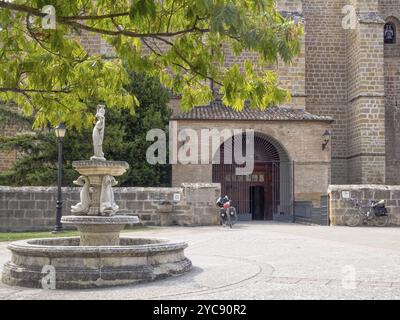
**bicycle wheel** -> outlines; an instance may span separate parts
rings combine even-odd
[[[375,225],[378,227],[386,227],[384,226],[388,225],[389,221],[389,216],[385,215],[386,216],[376,216],[375,219]]]
[[[226,214],[227,220],[227,226],[228,224],[231,229],[232,227],[232,219],[230,214],[230,210],[227,210]]]
[[[343,223],[348,226],[350,227],[354,227],[360,225],[362,220],[361,214],[356,210],[354,209],[348,209],[343,216]]]
[[[226,214],[225,212],[221,212],[220,217],[220,225],[225,226],[226,226],[227,219],[226,218]]]
[[[229,215],[230,213],[230,218],[232,225],[235,225],[237,223],[238,219],[238,217],[237,212],[235,207],[231,207],[230,210]]]

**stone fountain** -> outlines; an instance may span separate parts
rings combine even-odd
[[[184,273],[190,270],[192,266],[191,261],[185,257],[184,250],[187,246],[185,242],[172,243],[165,239],[120,237],[120,232],[126,225],[139,224],[139,218],[126,212],[120,213],[119,208],[114,199],[113,187],[117,184],[115,177],[120,176],[129,168],[128,163],[121,161],[107,161],[102,150],[105,125],[105,109],[101,104],[97,110],[96,117],[97,121],[93,131],[94,156],[89,160],[75,161],[72,166],[82,175],[73,183],[81,187],[79,204],[71,206],[71,212],[75,215],[63,217],[62,222],[67,225],[74,225],[80,233],[80,237],[56,238],[17,241],[7,245],[12,254],[11,261],[7,262],[3,269],[2,282],[9,285],[39,288],[53,279],[55,288],[87,288],[128,284],[154,280]],[[53,270],[54,274],[48,274],[49,270]]]

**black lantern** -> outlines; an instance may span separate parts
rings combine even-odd
[[[326,150],[325,149],[329,143],[331,139],[331,137],[332,135],[330,130],[328,129],[324,132],[323,137],[323,139],[322,150]]]
[[[55,127],[55,134],[57,138],[62,139],[65,137],[66,131],[66,127],[64,123],[61,123]]]

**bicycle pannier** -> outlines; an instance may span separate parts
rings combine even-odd
[[[386,207],[384,202],[379,202],[381,203],[378,203],[373,207],[375,215],[378,216],[386,216],[388,213],[388,211]]]

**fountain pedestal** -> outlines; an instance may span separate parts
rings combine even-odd
[[[67,216],[62,218],[62,223],[66,225],[72,225],[76,227],[80,233],[80,246],[116,246],[120,245],[120,233],[126,225],[138,224],[139,220],[137,216],[113,216],[109,217],[95,216]]]

